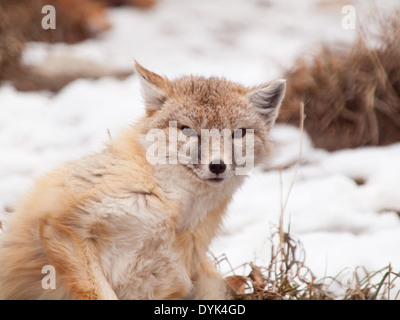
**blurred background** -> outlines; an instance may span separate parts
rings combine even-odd
[[[77,78],[95,79],[110,76],[123,80],[132,75],[132,60],[136,59],[144,65],[173,77],[185,73],[225,76],[248,85],[255,85],[276,77],[288,77],[288,93],[279,121],[298,125],[298,101],[306,101],[306,130],[312,137],[316,146],[331,150],[368,145],[388,144],[400,140],[399,95],[399,13],[396,1],[390,0],[378,1],[307,0],[302,2],[263,0],[236,1],[130,0],[44,0],[22,1],[2,0],[0,7],[0,82],[9,83],[18,90],[58,92]],[[53,19],[41,8],[50,4],[55,10]],[[54,22],[54,29],[44,29],[43,23]]]
[[[400,267],[398,244],[400,240],[400,84],[400,5],[398,0],[363,1],[359,0],[192,0],[0,0],[0,220],[5,220],[36,177],[65,162],[102,149],[104,141],[138,119],[145,112],[137,78],[133,71],[134,59],[152,71],[173,78],[183,74],[222,76],[249,86],[284,77],[287,81],[287,92],[273,136],[277,149],[271,164],[258,175],[251,176],[231,206],[221,237],[214,243],[213,253],[217,256],[225,253],[235,268],[247,261],[268,261],[267,239],[271,234],[270,225],[278,221],[282,196],[288,191],[293,175],[293,165],[299,157],[299,106],[302,101],[305,107],[305,133],[299,173],[286,210],[286,223],[291,223],[291,231],[304,242],[308,263],[318,276],[333,275],[345,267],[362,265],[375,270],[391,263]],[[41,12],[46,4],[55,7],[55,21],[51,20],[51,11]],[[55,22],[55,29],[43,28],[51,22]],[[223,271],[230,272],[230,267],[222,266]]]

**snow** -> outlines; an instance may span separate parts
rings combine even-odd
[[[23,60],[26,64],[37,65],[51,58],[63,59],[67,57],[90,60],[116,69],[132,70],[134,58],[147,68],[172,77],[187,73],[224,76],[247,85],[254,85],[282,76],[283,69],[292,65],[299,55],[316,49],[321,42],[351,42],[355,39],[356,30],[344,30],[341,26],[341,7],[347,3],[341,1],[239,0],[200,1],[164,0],[151,10],[143,11],[132,8],[111,9],[108,13],[114,28],[95,38],[74,45],[30,43],[25,51]],[[285,228],[290,224],[291,233],[303,243],[306,251],[306,263],[317,277],[334,276],[344,269],[363,265],[369,270],[377,270],[391,263],[395,271],[400,269],[400,254],[398,248],[400,241],[400,143],[384,147],[373,147],[339,151],[330,153],[314,148],[309,138],[304,135],[301,162],[284,214]],[[6,218],[7,212],[32,185],[34,178],[65,162],[99,150],[103,147],[102,143],[131,123],[137,121],[144,112],[143,102],[140,96],[138,79],[133,75],[124,80],[105,78],[98,80],[75,80],[55,96],[47,92],[28,93],[18,92],[8,85],[0,86],[0,218]],[[300,131],[296,128],[278,124],[272,133],[277,145],[276,152],[270,164],[271,170],[254,172],[235,196],[229,209],[221,235],[213,242],[212,251],[216,257],[225,254],[234,267],[250,261],[265,263],[269,258],[269,239],[274,225],[278,225],[282,199],[286,199],[294,174],[294,167],[279,171],[276,167],[288,165],[297,159],[299,153]],[[361,22],[371,13],[371,3],[364,1],[352,1]],[[374,6],[381,12],[395,7],[399,1],[384,0]],[[222,272],[230,272],[228,265],[221,264]]]

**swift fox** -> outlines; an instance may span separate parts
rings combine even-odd
[[[116,138],[112,138],[102,152],[68,163],[63,167],[42,177],[7,220],[5,232],[0,236],[0,299],[225,299],[227,294],[224,280],[207,256],[208,249],[220,226],[227,207],[234,193],[243,182],[250,167],[246,163],[260,164],[268,158],[271,148],[269,133],[276,119],[285,91],[285,80],[278,79],[251,89],[223,78],[192,76],[186,76],[173,80],[158,75],[135,63],[135,67],[141,82],[146,111],[143,118]],[[55,283],[51,288],[43,287],[43,266],[53,266]],[[249,150],[236,147],[245,145],[252,151],[244,161],[238,162]]]

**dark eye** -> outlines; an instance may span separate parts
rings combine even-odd
[[[240,128],[242,129],[235,129],[232,135],[232,138],[235,139],[243,138],[246,134],[246,129],[244,128]]]
[[[186,126],[182,126],[181,129],[182,133],[186,136],[197,136],[197,132],[194,130]]]

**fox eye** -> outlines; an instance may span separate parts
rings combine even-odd
[[[241,128],[239,129],[235,129],[232,135],[233,140],[234,139],[238,139],[243,138],[246,134],[246,130],[245,128]]]
[[[186,126],[182,126],[181,129],[182,133],[186,136],[197,136],[197,132],[194,130]]]

